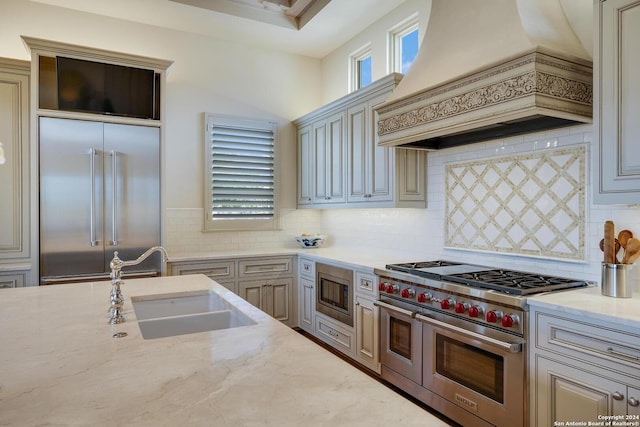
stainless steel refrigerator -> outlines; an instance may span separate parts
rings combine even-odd
[[[160,243],[160,133],[157,127],[131,125],[42,117],[39,121],[40,238],[40,285],[107,278],[110,271],[109,264],[116,250],[122,260],[136,259],[147,249]],[[159,273],[161,268],[160,253],[155,255],[124,273],[138,276]]]

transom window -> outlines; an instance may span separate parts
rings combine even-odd
[[[372,82],[372,64],[371,49],[369,44],[351,55],[351,62],[350,66],[351,72],[351,91],[354,91],[366,86]]]
[[[412,64],[418,51],[419,43],[418,16],[419,15],[415,14],[400,23],[391,29],[388,33],[388,37],[389,47],[388,51],[389,59],[388,71],[393,72],[406,73]]]
[[[205,230],[216,230],[270,228],[276,228],[275,144],[277,124],[271,122],[234,117],[206,114],[205,156],[206,160],[205,176]]]

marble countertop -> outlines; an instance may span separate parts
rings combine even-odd
[[[538,307],[555,311],[568,313],[599,321],[609,322],[618,326],[626,326],[640,332],[640,289],[636,287],[631,298],[615,298],[602,295],[600,286],[561,292],[544,294],[527,298],[528,304],[533,307]]]
[[[411,425],[447,426],[443,422],[360,371],[280,323],[203,275],[127,280],[124,286],[126,323],[118,325],[107,324],[110,283],[100,282],[3,290],[0,302],[0,425],[32,426],[36,425],[237,426],[298,426],[302,425],[363,426]],[[211,288],[258,323],[252,326],[148,340],[142,338],[131,304],[130,297]],[[127,332],[126,338],[113,338],[115,332]]]
[[[276,249],[269,251],[246,251],[224,252],[212,252],[184,255],[176,255],[169,254],[169,262],[180,262],[201,261],[223,259],[244,257],[285,256],[297,255],[307,257],[319,262],[329,262],[349,268],[373,271],[374,267],[384,269],[386,264],[414,261],[415,255],[410,253],[400,255],[397,251],[393,252],[387,252],[379,250],[371,251],[364,249],[326,248],[322,247],[310,249]]]

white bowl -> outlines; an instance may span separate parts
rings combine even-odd
[[[295,236],[298,243],[302,248],[317,248],[321,246],[325,239],[325,235],[316,234],[315,235]]]

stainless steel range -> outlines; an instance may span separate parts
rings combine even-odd
[[[589,285],[585,281],[447,261],[430,261],[387,265],[385,270],[376,269],[375,273],[380,277],[378,306],[380,310],[380,338],[382,377],[462,425],[485,426],[521,426],[526,424],[526,390],[527,386],[526,365],[526,295],[570,289]]]

